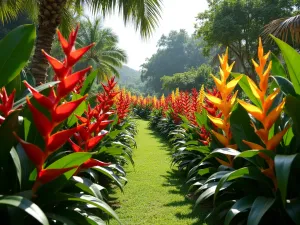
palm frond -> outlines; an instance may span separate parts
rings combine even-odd
[[[104,17],[109,14],[112,14],[116,9],[123,18],[125,25],[129,22],[132,22],[134,25],[136,30],[139,30],[142,37],[145,38],[149,37],[154,29],[158,26],[159,20],[161,18],[162,4],[162,0],[85,0],[86,5],[90,8],[93,14],[101,13]]]
[[[271,21],[270,23],[266,25],[262,34],[263,37],[267,39],[269,36],[271,34],[282,39],[282,40],[287,41],[290,36],[292,40],[295,44],[300,44],[300,15],[297,15],[292,17],[286,18],[282,18]]]

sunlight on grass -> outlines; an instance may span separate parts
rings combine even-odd
[[[124,225],[200,225],[205,224],[200,221],[195,214],[201,214],[201,212],[192,213],[193,203],[185,197],[186,192],[180,189],[183,182],[170,167],[170,157],[168,147],[151,131],[147,127],[147,121],[138,120],[139,133],[136,137],[138,147],[134,152],[135,170],[131,166],[127,167],[128,175],[127,177],[129,182],[125,187],[123,195],[119,190],[113,197],[117,197],[119,202],[115,202],[115,206],[119,207],[116,211]],[[117,225],[117,221],[112,221],[111,225]]]

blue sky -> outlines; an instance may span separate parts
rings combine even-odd
[[[156,52],[156,44],[160,37],[164,34],[168,34],[172,30],[186,29],[190,34],[194,32],[195,17],[199,12],[203,12],[207,8],[207,4],[206,0],[163,0],[163,7],[162,18],[160,21],[159,27],[154,31],[152,36],[147,40],[141,39],[139,32],[136,32],[133,26],[129,24],[125,27],[123,23],[122,18],[117,14],[107,17],[104,22],[104,26],[112,28],[115,33],[119,36],[119,47],[125,49],[128,55],[128,61],[127,65],[132,68],[139,70],[140,65],[149,57]]]

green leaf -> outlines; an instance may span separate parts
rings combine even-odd
[[[247,167],[243,168],[242,168],[226,174],[220,179],[215,190],[214,197],[214,203],[216,200],[216,198],[221,188],[224,186],[225,182],[236,179],[242,177],[247,174],[247,175],[250,174],[249,168]]]
[[[281,196],[283,204],[285,205],[289,178],[290,177],[290,173],[294,160],[298,158],[298,160],[300,155],[296,154],[292,155],[276,155],[274,163],[275,163],[275,168],[278,186],[279,189],[281,193]]]
[[[46,169],[54,169],[67,168],[75,166],[79,166],[89,159],[90,159],[92,155],[91,153],[83,152],[75,152],[77,153],[72,153],[59,159],[47,167]],[[42,195],[44,195],[50,191],[54,193],[59,191],[67,182],[73,175],[76,172],[77,168],[73,168],[75,169],[70,170],[54,180],[50,182],[45,184],[38,189],[38,193]]]
[[[294,136],[294,134],[291,126],[286,133],[283,138],[284,144],[285,146],[289,146]]]
[[[208,174],[217,172],[217,169],[214,167],[209,167],[207,168],[206,168],[198,170],[198,174],[202,176]]]
[[[73,176],[71,180],[72,181],[74,182],[76,186],[77,186],[91,195],[92,195],[98,198],[103,200],[102,194],[101,194],[100,190],[104,189],[104,188],[88,179],[83,177]]]
[[[35,25],[22,25],[13,30],[0,41],[0,75],[1,73],[0,80],[0,87],[4,86],[10,82],[17,76],[18,76],[24,67],[27,63],[30,56],[33,48],[36,35],[35,32]]]
[[[293,122],[293,126],[295,133],[296,136],[300,135],[300,119],[299,115],[300,109],[300,99],[290,95],[289,94],[286,98],[285,109],[286,109],[286,113],[292,118]]]
[[[273,160],[276,155],[277,154],[272,151],[268,150],[247,150],[249,151],[245,151],[236,156],[235,159],[238,158],[243,158],[250,161],[251,162],[255,164],[256,163],[252,160],[248,158],[251,158],[258,155],[260,153],[262,153],[268,156]]]
[[[197,125],[198,123],[199,127],[202,127],[204,125],[207,130],[208,130],[212,129],[208,126],[208,121],[207,112],[204,108],[201,113],[196,112],[195,114]]]
[[[25,198],[20,196],[6,196],[0,195],[0,204],[3,204],[13,206],[23,210],[34,218],[42,224],[45,225],[49,225],[47,218],[44,213],[37,205]]]
[[[224,225],[230,225],[230,223],[234,218],[236,216],[240,213],[245,212],[245,211],[250,209],[253,203],[255,198],[252,196],[247,196],[243,198],[238,200],[231,208],[226,215],[224,223]]]
[[[251,89],[246,75],[237,73],[231,73],[234,78],[238,77],[238,76],[242,75],[242,77],[240,81],[239,82],[240,87],[242,88],[245,93],[251,101],[252,102],[258,107],[261,107],[261,103],[254,95]]]
[[[271,53],[271,57],[272,65],[271,74],[275,76],[285,77],[285,78],[287,77],[286,72],[284,67],[281,63],[280,61],[274,53]]]
[[[85,80],[82,87],[80,91],[80,95],[83,96],[88,93],[92,86],[92,84],[93,84],[98,72],[98,70],[95,70],[89,74]]]
[[[81,116],[87,108],[87,104],[86,101],[83,101],[76,109],[68,119],[67,121],[67,125],[68,127],[72,127],[78,120],[76,116],[75,115]],[[74,93],[73,92],[72,101],[73,101],[77,100],[83,97],[84,96]]]
[[[230,117],[230,127],[234,140],[238,146],[241,151],[248,150],[249,150],[249,146],[244,143],[243,140],[246,140],[255,143],[260,143],[260,139],[259,138],[256,134],[253,127],[251,125],[251,121],[249,116],[246,110],[239,104],[238,105],[232,113]]]
[[[293,48],[286,43],[279,39],[271,35],[271,36],[275,41],[280,49],[285,61],[288,70],[289,76],[293,84],[295,90],[297,94],[300,94],[300,71],[299,66],[298,64],[300,60],[300,56],[298,52]]]
[[[115,174],[114,173],[110,168],[97,166],[95,167],[92,168],[92,169],[97,171],[109,177],[110,178],[118,185],[122,192],[123,192],[123,185],[120,181],[118,176]]]
[[[205,220],[207,223],[208,224],[223,224],[223,218],[226,214],[230,208],[236,202],[233,200],[229,200],[231,201],[226,201],[221,203],[213,209],[213,210],[205,219]]]
[[[20,113],[20,110],[15,110],[17,111],[12,112],[5,120],[0,127],[0,136],[2,140],[0,154],[0,163],[5,162],[7,162],[7,157],[9,157],[10,153],[10,151],[16,141],[15,136],[14,138],[13,132],[18,132],[19,126],[19,122],[18,117]]]
[[[300,224],[300,200],[298,199],[293,201],[292,201],[286,204],[286,210],[290,217],[295,223],[296,224]]]
[[[247,222],[247,225],[259,225],[261,219],[267,211],[271,208],[275,201],[275,198],[267,198],[262,196],[258,196],[253,203],[252,207],[249,214]]]
[[[56,202],[73,201],[86,203],[91,205],[95,206],[114,218],[121,224],[119,218],[112,208],[103,201],[92,196],[88,195],[81,195],[75,196],[68,194],[60,193],[55,194],[57,195],[51,196],[51,197],[47,203]]]
[[[276,83],[280,88],[282,92],[286,95],[290,95],[297,96],[297,95],[293,86],[293,85],[287,78],[278,76],[271,76],[271,77]]]

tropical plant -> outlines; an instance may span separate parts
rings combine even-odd
[[[81,67],[85,67],[90,64],[97,72],[97,77],[98,81],[103,81],[105,78],[115,76],[119,77],[119,73],[117,68],[121,68],[123,63],[126,63],[127,59],[127,56],[124,50],[118,48],[118,38],[116,34],[109,28],[103,28],[101,24],[101,19],[99,17],[92,21],[86,16],[86,20],[81,20],[81,28],[78,35],[77,44],[78,47],[82,47],[87,45],[89,43],[95,43],[94,48],[86,54],[78,65],[78,69]]]
[[[119,13],[123,16],[124,23],[126,24],[130,21],[132,21],[136,29],[139,29],[142,37],[147,37],[157,25],[160,17],[161,7],[161,0],[145,0],[139,1],[133,0],[127,1],[129,0],[83,0],[41,0],[37,1],[29,0],[10,0],[1,2],[0,18],[2,22],[15,17],[22,12],[26,12],[37,20],[37,38],[35,46],[35,52],[32,60],[31,71],[37,81],[37,83],[44,82],[46,78],[46,71],[48,67],[48,62],[45,60],[41,51],[43,49],[48,52],[51,52],[52,43],[58,26],[63,23],[70,26],[70,19],[72,18],[73,12],[81,11],[84,5],[90,8],[93,14],[100,13],[104,16],[111,13],[116,9],[119,9]]]
[[[273,37],[279,48],[285,61],[286,69],[275,56],[269,52],[265,54],[260,38],[257,52],[258,60],[252,60],[256,72],[259,79],[257,83],[248,76],[230,72],[234,64],[228,65],[228,51],[220,59],[220,79],[212,75],[217,88],[209,92],[201,105],[201,112],[194,112],[185,92],[175,92],[154,107],[150,121],[150,125],[163,135],[173,145],[173,163],[177,165],[180,171],[184,171],[187,177],[187,183],[190,187],[190,197],[195,200],[195,207],[210,207],[211,211],[205,220],[207,224],[212,225],[223,224],[227,225],[234,224],[260,225],[269,224],[299,224],[299,186],[297,182],[299,170],[299,153],[300,145],[298,140],[300,135],[298,110],[300,89],[299,75],[297,63],[300,59],[300,54],[287,44],[277,38]],[[237,93],[231,94],[238,83],[248,99],[239,99],[236,103]],[[205,131],[209,133],[206,144],[202,138],[206,135]],[[189,111],[195,113],[196,123],[190,115]],[[230,75],[234,76],[232,80],[227,82]],[[180,104],[181,108],[177,108],[176,101]],[[189,99],[193,99],[192,93]],[[201,130],[203,126],[206,130]]]
[[[125,108],[120,111],[122,118],[121,122],[114,113],[114,99],[119,93],[115,91],[116,83],[113,78],[103,85],[103,91],[97,95],[97,100],[93,107],[86,100],[87,94],[95,76],[95,71],[86,76],[91,67],[75,72],[71,70],[80,59],[94,44],[78,49],[74,48],[78,31],[78,27],[70,35],[67,41],[58,30],[58,37],[65,56],[63,62],[42,51],[55,72],[55,81],[35,88],[24,80],[27,91],[21,88],[21,72],[27,61],[33,48],[35,36],[35,30],[33,25],[26,25],[18,28],[9,33],[0,43],[0,49],[4,51],[0,56],[1,71],[4,75],[0,80],[1,89],[0,96],[0,130],[3,143],[0,160],[0,177],[4,182],[0,189],[0,214],[4,224],[14,224],[103,224],[112,217],[119,221],[118,217],[109,204],[106,188],[112,183],[116,184],[122,189],[126,181],[125,172],[121,165],[129,161],[133,163],[132,156],[132,149],[135,145],[133,137],[136,131],[134,125],[128,120]],[[110,159],[110,163],[102,162]]]

